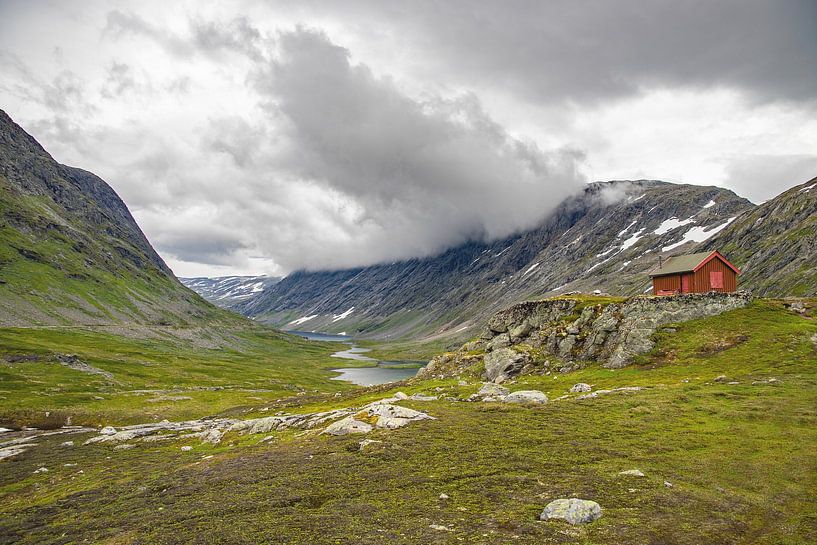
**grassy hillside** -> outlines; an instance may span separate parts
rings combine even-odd
[[[202,298],[181,285],[144,236],[123,202],[105,182],[89,172],[59,164],[30,136],[0,110],[0,326],[62,325],[127,323],[189,325],[207,322],[238,323],[238,318],[205,302]]]
[[[790,311],[779,301],[757,301],[748,307],[711,318],[678,325],[675,332],[661,332],[655,350],[627,369],[611,370],[595,366],[566,375],[523,377],[510,388],[544,390],[552,400],[542,407],[447,401],[402,401],[437,418],[396,430],[378,430],[365,437],[381,441],[359,449],[360,436],[333,437],[292,431],[246,436],[230,434],[216,447],[181,438],[155,443],[137,443],[128,451],[101,445],[79,446],[86,435],[75,436],[76,447],[59,447],[65,437],[45,437],[26,453],[0,463],[0,541],[22,543],[323,543],[634,544],[801,544],[817,542],[817,460],[817,321],[813,304],[805,316]],[[603,507],[603,518],[585,527],[536,520],[550,499],[574,496],[595,500]],[[310,411],[359,404],[388,394],[382,390],[309,398],[285,410]],[[474,376],[464,385],[453,379],[398,386],[406,392],[438,393],[463,399],[480,387]],[[580,380],[598,389],[641,385],[645,390],[613,393],[582,401],[566,391]],[[618,472],[638,467],[644,478],[621,476]]]
[[[801,296],[817,296],[817,178],[790,189],[741,216],[728,228],[707,244],[708,249],[719,249],[741,264],[744,273],[741,278],[741,284],[760,295],[781,294]]]

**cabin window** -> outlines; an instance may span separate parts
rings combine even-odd
[[[723,280],[723,271],[710,271],[710,287],[713,289],[723,289],[724,285]]]

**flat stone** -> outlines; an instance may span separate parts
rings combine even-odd
[[[547,396],[543,392],[535,390],[523,390],[519,391],[513,392],[505,396],[502,400],[507,403],[522,404],[546,404],[548,400]]]
[[[638,469],[630,469],[632,470],[627,470],[619,472],[619,475],[628,476],[639,477],[643,477],[645,476],[643,472]]]
[[[594,501],[575,498],[568,499],[558,499],[553,501],[548,504],[540,515],[539,519],[545,521],[556,519],[565,521],[573,525],[590,523],[596,520],[602,516],[601,506]]]

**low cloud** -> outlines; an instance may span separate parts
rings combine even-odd
[[[336,45],[319,32],[302,28],[279,35],[277,60],[254,75],[255,84],[265,98],[271,120],[282,120],[287,143],[268,159],[285,176],[322,190],[333,198],[328,202],[316,201],[312,214],[329,214],[334,224],[319,232],[307,231],[293,244],[282,247],[273,239],[263,245],[287,268],[313,268],[361,265],[432,254],[470,239],[493,239],[536,225],[566,197],[581,189],[584,179],[576,173],[581,154],[573,150],[542,151],[536,144],[512,137],[486,114],[474,94],[448,99],[432,96],[420,101],[406,96],[388,78],[378,77],[365,65],[351,63],[349,51]]]

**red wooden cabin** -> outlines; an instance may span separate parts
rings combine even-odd
[[[704,293],[712,291],[727,292],[733,292],[737,290],[737,277],[742,272],[717,251],[671,257],[650,275],[653,281],[653,295],[671,295],[679,293]]]

